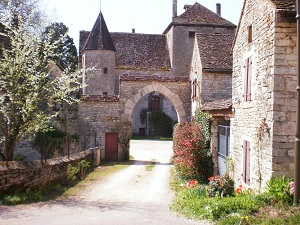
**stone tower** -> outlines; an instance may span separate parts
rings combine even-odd
[[[87,86],[83,88],[83,95],[114,95],[118,93],[118,78],[115,74],[115,60],[116,50],[110,34],[104,19],[101,11],[91,31],[80,31],[80,60],[79,67],[84,68],[88,67],[95,66],[95,70],[92,77],[88,74],[84,73],[83,79],[87,84]]]
[[[220,16],[221,13],[220,8],[218,13],[213,12],[208,9],[197,2],[193,5],[184,5],[185,12],[177,17],[177,1],[173,0],[173,17],[172,21],[169,25],[164,32],[166,36],[169,50],[172,73],[173,76],[189,76],[191,65],[192,56],[196,33],[228,34],[233,34],[235,31],[236,25],[228,21]]]

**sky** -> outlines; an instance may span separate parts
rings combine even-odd
[[[100,11],[100,1],[101,3],[101,9],[108,28],[110,32],[132,32],[133,27],[136,33],[157,34],[162,34],[163,32],[171,22],[172,18],[172,0],[42,0],[43,2],[42,6],[53,22],[63,22],[69,29],[69,34],[73,39],[78,50],[79,38],[79,30],[85,30],[90,31],[94,24]],[[216,13],[216,3],[221,3],[221,16],[224,18],[237,25],[239,20],[243,2],[243,0],[197,0],[197,2],[201,4]],[[193,5],[196,1],[195,0],[177,0],[178,7],[177,12],[178,16],[184,12],[183,6],[187,4]]]

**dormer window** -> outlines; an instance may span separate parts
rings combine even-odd
[[[189,31],[189,38],[195,38],[195,31]]]
[[[253,35],[252,29],[252,25],[251,25],[249,26],[248,27],[248,43],[252,43]]]

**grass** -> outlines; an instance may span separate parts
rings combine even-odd
[[[171,188],[175,193],[175,197],[171,206],[171,209],[189,218],[192,218],[198,220],[208,219],[219,225],[249,225],[256,224],[265,225],[300,224],[300,207],[295,207],[285,203],[277,202],[275,205],[268,194],[264,194],[256,195],[246,191],[243,193],[234,197],[206,197],[206,192],[205,187],[200,185],[196,188],[183,188],[181,183],[185,181],[178,180],[173,170],[171,174],[170,184]]]
[[[59,183],[55,185],[52,185],[48,187],[40,188],[36,190],[28,190],[24,192],[17,192],[13,194],[1,196],[0,199],[0,204],[9,205],[23,204],[34,203],[43,201],[47,201],[55,199],[61,199],[69,197],[75,195],[84,190],[90,186],[94,183],[103,180],[110,175],[125,168],[134,163],[132,159],[128,162],[124,162],[120,163],[116,162],[101,162],[101,165],[88,174],[86,178],[82,180],[77,180],[71,183]]]
[[[152,171],[154,167],[156,162],[155,163],[155,159],[152,159],[150,163],[146,166],[146,171]]]

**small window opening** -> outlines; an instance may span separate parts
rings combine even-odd
[[[252,26],[251,24],[248,28],[248,43],[252,43],[253,35]]]
[[[189,31],[189,38],[194,38],[195,36],[195,31]]]
[[[105,75],[106,74],[108,73],[108,68],[105,67],[103,71]]]
[[[103,92],[103,95],[106,96],[108,95],[108,92]]]

